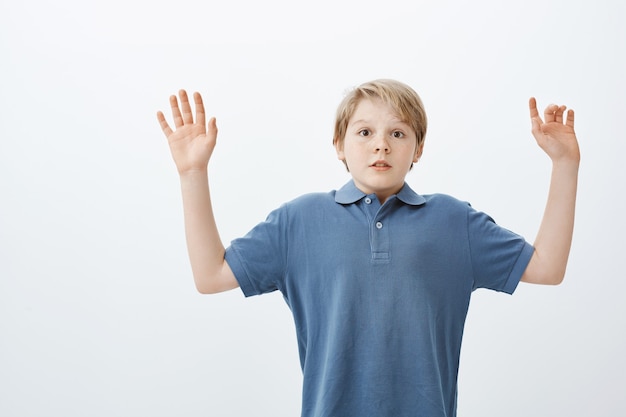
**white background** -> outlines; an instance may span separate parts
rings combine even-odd
[[[218,118],[220,134],[210,169],[215,210],[224,243],[243,234],[281,203],[305,192],[337,189],[349,178],[331,145],[334,110],[347,88],[375,78],[396,78],[414,87],[424,99],[430,122],[424,157],[406,179],[418,193],[445,192],[468,201],[532,242],[541,220],[551,165],[530,134],[526,100],[534,94],[542,108],[553,101],[574,108],[582,156],[576,230],[565,284],[552,288],[521,284],[514,297],[477,290],[468,316],[459,377],[459,416],[614,416],[626,414],[626,343],[624,182],[626,178],[624,137],[626,8],[621,2],[523,1],[362,1],[301,3],[292,1],[119,1],[38,0],[0,3],[0,416],[294,416],[299,415],[301,379],[292,319],[279,293],[245,300],[238,290],[210,297],[195,293],[185,250],[178,176],[154,113],[168,109],[168,96],[180,88],[203,92],[207,111]]]

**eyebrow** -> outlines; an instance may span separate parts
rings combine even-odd
[[[348,127],[350,127],[359,123],[367,125],[372,123],[364,119],[359,119],[348,124]],[[411,127],[409,123],[400,119],[396,119],[392,122],[395,123],[402,124],[410,128]]]

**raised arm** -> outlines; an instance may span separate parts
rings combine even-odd
[[[206,124],[203,102],[200,93],[194,93],[196,119],[195,122],[187,94],[184,90],[179,90],[180,107],[176,95],[169,97],[175,129],[170,127],[162,112],[157,112],[157,118],[166,137],[180,177],[183,203],[185,228],[188,252],[196,287],[200,293],[217,293],[238,287],[238,283],[224,258],[225,249],[221,241],[213,214],[208,179],[208,163],[215,146],[218,132],[215,118],[211,118]]]
[[[529,102],[530,114],[532,125],[532,132],[538,144],[552,160],[552,171],[549,192],[543,218],[534,245],[535,251],[521,280],[530,283],[555,285],[561,283],[564,277],[573,234],[578,172],[580,157],[578,144],[574,129],[574,110],[568,110],[565,117],[566,106],[550,105],[545,109],[543,121],[538,113],[535,99],[531,98]]]

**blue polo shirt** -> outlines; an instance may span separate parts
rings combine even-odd
[[[374,194],[364,195],[351,181],[338,191],[305,195],[281,206],[244,237],[234,240],[226,252],[226,259],[246,297],[280,290],[293,313],[303,374],[302,416],[319,417],[325,416],[396,417],[408,416],[451,417],[456,415],[457,376],[463,330],[472,291],[480,287],[510,293],[514,291],[533,253],[533,248],[521,237],[495,224],[490,217],[447,195],[418,195],[407,185],[381,205]]]

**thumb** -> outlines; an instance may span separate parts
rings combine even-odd
[[[215,140],[217,136],[218,130],[215,117],[211,117],[208,122],[207,129],[207,133],[208,135],[211,139]]]
[[[532,117],[531,120],[531,130],[534,135],[536,135],[542,133],[542,129],[541,124],[542,126],[541,120],[537,117]]]

